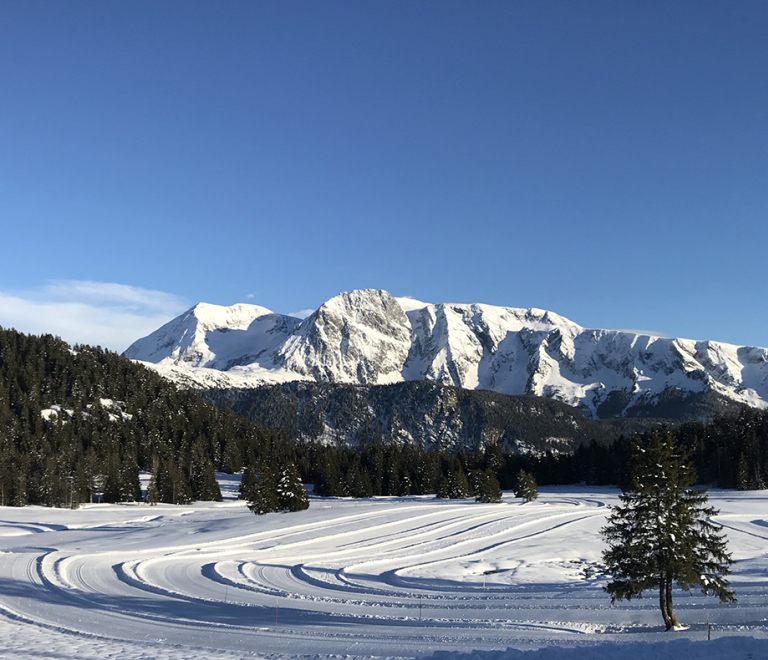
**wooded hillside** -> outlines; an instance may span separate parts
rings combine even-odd
[[[286,445],[276,434],[231,412],[206,402],[195,392],[182,391],[150,370],[109,351],[86,346],[69,347],[63,340],[47,335],[38,337],[0,328],[0,505],[33,503],[68,507],[98,497],[108,501],[131,501],[140,498],[138,470],[152,471],[158,501],[183,502],[194,500],[220,498],[214,470],[238,471],[249,457],[268,458],[275,445]]]

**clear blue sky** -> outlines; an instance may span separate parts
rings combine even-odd
[[[474,302],[550,309],[588,327],[652,330],[676,336],[768,346],[768,1],[419,1],[79,1],[0,0],[0,324],[124,349],[135,334],[199,301],[226,304],[252,301],[284,314],[314,307],[341,291],[372,286],[431,302]]]

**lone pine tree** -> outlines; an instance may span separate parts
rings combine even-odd
[[[721,603],[737,601],[726,577],[733,562],[722,529],[709,520],[720,512],[708,504],[707,491],[690,489],[695,482],[695,472],[689,461],[689,452],[678,443],[674,434],[668,431],[656,431],[645,441],[638,439],[633,444],[634,469],[631,486],[620,494],[621,505],[614,507],[605,527],[600,531],[610,546],[602,555],[608,571],[613,579],[605,588],[613,601],[641,597],[644,591],[658,588],[660,609],[667,630],[680,627],[673,608],[672,588],[674,581],[684,592],[699,586],[704,594],[716,593]]]

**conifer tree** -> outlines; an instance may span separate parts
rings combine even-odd
[[[241,485],[240,498],[245,499],[250,510],[257,515],[262,515],[280,510],[279,506],[276,480],[272,471],[264,462],[256,466],[248,466],[244,471]]]
[[[278,510],[288,512],[305,510],[309,507],[310,503],[306,490],[302,484],[299,472],[295,464],[289,463],[282,471],[277,484],[277,490]]]
[[[520,469],[517,475],[514,491],[515,497],[521,498],[527,502],[530,502],[538,498],[538,490],[536,480],[532,474],[524,470]]]
[[[159,501],[159,491],[158,493],[156,474],[152,473],[146,492],[146,502],[152,506],[156,505]]]
[[[141,488],[140,484],[138,466],[132,457],[125,457],[120,468],[121,501],[128,502],[140,501],[141,497]]]
[[[192,454],[190,462],[190,481],[194,498],[195,500],[216,501],[222,501],[222,495],[216,479],[214,467],[208,453],[205,448],[202,438],[199,438],[192,447]]]
[[[354,461],[348,470],[346,480],[347,490],[352,497],[371,497],[373,494],[373,489],[368,476],[361,468],[359,461]]]
[[[450,489],[448,481],[445,476],[441,474],[436,480],[436,484],[435,493],[437,498],[446,499],[450,497]]]
[[[739,456],[738,462],[736,486],[738,490],[749,490],[750,487],[748,469],[746,459],[743,451]]]
[[[174,504],[188,504],[194,501],[193,494],[190,486],[173,461],[168,459],[160,461],[158,469],[153,475],[158,495],[159,502]]]
[[[247,465],[243,470],[239,487],[239,492],[238,499],[244,500],[248,500],[252,494],[255,486],[255,468],[251,465]]]
[[[421,447],[419,446],[414,466],[415,477],[414,484],[414,494],[424,495],[429,493],[433,493],[437,492],[439,472],[439,456],[436,451],[429,454]]]
[[[484,503],[500,503],[502,500],[502,492],[498,480],[491,470],[475,470],[472,474],[472,484],[475,494],[475,500]]]
[[[322,496],[332,496],[336,497],[348,495],[346,484],[343,479],[343,476],[338,461],[339,452],[332,452],[332,450],[325,450],[319,464],[316,469],[315,480],[315,494]]]
[[[444,457],[443,466],[447,488],[447,490],[443,490],[444,483],[439,483],[440,496],[445,496],[451,499],[463,499],[471,496],[472,492],[461,463],[459,459],[455,457]]]
[[[110,462],[104,476],[103,497],[103,501],[109,503],[121,502],[121,495],[120,480],[119,465],[114,462]]]
[[[631,486],[620,494],[621,505],[614,507],[605,527],[601,531],[609,546],[603,555],[607,570],[613,579],[605,588],[613,601],[641,597],[646,590],[658,588],[660,609],[667,630],[680,627],[673,608],[673,581],[684,591],[699,586],[704,594],[715,593],[721,602],[736,602],[735,596],[726,577],[730,572],[731,555],[727,550],[726,539],[720,528],[709,520],[719,512],[707,504],[707,491],[690,489],[695,481],[695,472],[689,460],[689,452],[679,444],[674,434],[668,431],[656,431],[646,440],[638,439],[633,446],[635,465]]]

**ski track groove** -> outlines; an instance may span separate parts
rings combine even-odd
[[[127,548],[61,547],[17,548],[8,567],[0,567],[0,576],[23,583],[27,592],[9,599],[0,594],[0,609],[11,617],[79,635],[99,634],[96,626],[109,618],[122,622],[125,632],[114,630],[115,639],[148,638],[163,629],[178,644],[190,636],[196,644],[206,635],[232,651],[256,638],[269,649],[280,649],[287,639],[300,648],[343,651],[351,641],[383,648],[396,644],[421,648],[432,639],[437,647],[452,642],[486,648],[550,637],[571,639],[595,634],[610,635],[626,630],[627,613],[608,607],[599,579],[588,583],[574,578],[550,585],[525,582],[524,572],[543,568],[576,574],[584,559],[567,554],[556,561],[531,553],[531,547],[558,548],[558,541],[601,527],[609,503],[598,497],[551,496],[547,502],[492,505],[417,501],[374,502],[368,511],[349,513],[342,508],[333,518],[217,538],[215,520],[194,528],[195,511],[133,517],[119,523],[65,526],[1,521],[16,542],[25,538],[16,529],[30,535],[76,531],[84,539],[118,528],[131,536],[153,530],[160,525],[189,525],[195,541]],[[657,608],[651,602],[629,604],[630,628],[638,634],[651,627]],[[759,617],[763,586],[757,581],[748,585],[743,612],[754,617],[753,625],[766,627]],[[724,524],[725,514],[717,523],[736,532],[767,542],[756,530],[757,519]],[[703,614],[708,606],[693,598],[680,606]],[[486,589],[487,566],[496,571]]]

